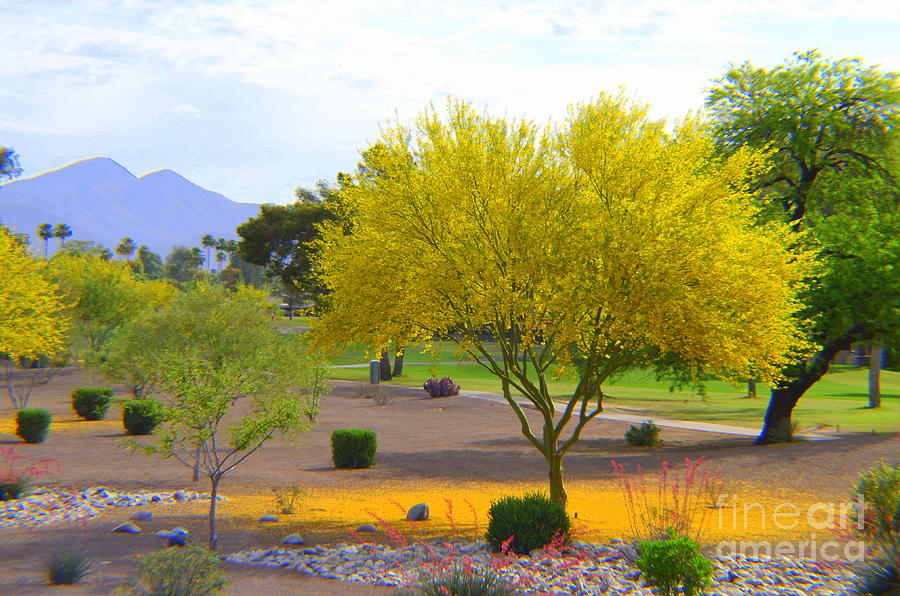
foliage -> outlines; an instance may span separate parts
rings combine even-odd
[[[893,543],[882,551],[871,555],[854,570],[857,580],[854,587],[854,594],[874,596],[895,596],[900,593],[900,543]]]
[[[673,354],[688,364],[730,379],[754,369],[768,377],[781,366],[785,353],[796,346],[794,285],[804,272],[806,259],[788,251],[788,228],[776,223],[755,227],[759,215],[745,178],[763,166],[761,155],[746,150],[726,159],[716,157],[712,138],[697,121],[688,118],[668,134],[663,123],[649,119],[647,107],[605,95],[593,102],[573,107],[566,125],[541,132],[534,124],[478,114],[466,103],[450,102],[446,118],[431,108],[409,129],[398,124],[385,128],[377,150],[365,155],[367,169],[342,188],[341,199],[349,219],[341,225],[324,223],[317,267],[330,290],[330,307],[312,336],[316,347],[362,340],[380,349],[396,340],[401,346],[449,336],[502,382],[504,395],[520,422],[524,436],[548,461],[551,499],[566,502],[561,460],[580,438],[583,427],[602,411],[603,384],[612,376],[662,354]],[[550,378],[574,373],[579,383],[557,413],[546,383]],[[541,413],[542,429],[534,430],[512,393],[517,391]],[[501,356],[488,349],[482,331],[490,328]],[[372,255],[379,255],[378,275],[372,275]],[[430,279],[428,291],[422,292],[421,279]]]
[[[774,387],[759,443],[776,441],[777,430],[809,387],[825,374],[835,353],[857,341],[900,339],[900,294],[897,290],[898,243],[900,191],[895,151],[900,125],[900,90],[896,73],[884,73],[855,59],[829,60],[812,50],[772,69],[759,68],[747,63],[733,68],[713,85],[707,103],[713,118],[718,148],[727,155],[750,147],[769,151],[772,167],[759,173],[754,184],[763,208],[760,219],[788,221],[799,234],[796,241],[817,250],[819,266],[802,295],[806,308],[797,315],[810,323],[805,326],[810,340],[821,347],[813,357],[799,352],[784,372],[785,378]]]
[[[36,386],[45,385],[66,365],[67,358],[60,353],[55,356],[48,356],[42,355],[32,358],[24,356],[16,358],[0,355],[3,365],[2,379],[5,384],[10,401],[15,409],[27,407],[30,396]]]
[[[62,252],[50,259],[50,272],[61,288],[62,297],[69,310],[75,334],[71,341],[76,355],[82,348],[88,359],[96,358],[105,342],[117,329],[143,312],[158,308],[169,301],[178,292],[172,286],[160,281],[139,281],[126,263],[104,260],[95,256]]]
[[[111,404],[115,392],[111,388],[103,387],[80,387],[73,390],[71,394],[72,403],[72,407],[78,416],[85,420],[102,420],[105,416]]]
[[[273,488],[273,498],[277,511],[281,514],[287,515],[296,513],[299,502],[305,493],[304,489],[298,485],[294,484],[282,489]]]
[[[132,399],[124,402],[122,406],[123,414],[123,425],[126,431],[130,435],[151,435],[162,419],[162,411],[159,403],[152,399]]]
[[[22,170],[19,164],[18,155],[13,148],[0,146],[0,179],[5,178],[9,180],[19,176],[21,174]]]
[[[452,379],[448,377],[443,377],[440,379],[433,378],[426,381],[422,386],[431,397],[439,397],[454,396],[459,394],[460,386],[453,383]]]
[[[312,256],[315,250],[311,243],[318,238],[318,225],[325,221],[333,220],[335,216],[326,203],[335,191],[323,181],[319,181],[319,194],[306,193],[291,205],[261,205],[259,215],[238,226],[237,233],[241,238],[238,247],[239,254],[245,262],[265,266],[288,287],[296,287],[304,294],[317,295],[322,292],[313,275]]]
[[[54,554],[49,558],[46,564],[48,575],[48,580],[51,585],[71,585],[79,583],[95,566],[94,560],[84,550],[65,550]]]
[[[38,459],[29,465],[22,467],[19,462],[28,459],[29,456],[16,453],[16,445],[0,448],[0,456],[4,460],[0,467],[0,501],[20,498],[28,489],[31,485],[34,477],[53,472],[60,462],[51,458]]]
[[[638,540],[655,540],[667,536],[671,528],[677,536],[686,536],[700,540],[709,520],[709,502],[719,504],[723,484],[713,480],[720,475],[720,470],[710,475],[704,468],[705,457],[701,457],[696,460],[685,459],[680,467],[671,468],[668,461],[662,461],[661,475],[652,488],[643,468],[638,464],[636,476],[628,475],[622,465],[612,462],[613,470],[617,478],[625,505],[633,539]]]
[[[569,517],[563,505],[549,499],[546,495],[539,493],[527,493],[522,496],[506,496],[492,502],[488,514],[488,526],[485,539],[496,552],[505,546],[517,554],[527,554],[535,549],[543,547],[560,538],[564,541],[568,540],[571,524]]]
[[[331,437],[332,457],[334,466],[338,468],[353,469],[368,468],[375,464],[377,444],[377,438],[374,431],[367,429],[346,428],[333,430]]]
[[[0,353],[16,358],[23,356],[30,357],[54,353],[62,347],[67,327],[61,315],[63,306],[56,296],[56,285],[44,279],[45,263],[30,256],[26,248],[4,227],[0,226]],[[13,407],[22,407],[14,402]]]
[[[423,574],[423,578],[412,588],[398,592],[398,596],[445,596],[449,594],[453,596],[512,596],[517,593],[515,586],[508,582],[496,571],[488,567],[469,565],[456,565],[435,574]]]
[[[147,279],[160,279],[165,276],[165,269],[161,258],[159,254],[152,251],[147,245],[140,245],[137,250],[137,256],[136,265],[138,273]]]
[[[305,352],[296,336],[281,337],[272,328],[262,306],[265,297],[260,291],[244,288],[232,293],[221,287],[200,286],[195,290],[183,293],[158,312],[146,313],[123,333],[147,338],[145,354],[139,365],[147,379],[152,380],[152,397],[160,403],[162,423],[155,433],[159,440],[151,444],[130,443],[130,447],[147,453],[170,457],[204,474],[210,480],[210,547],[214,549],[218,539],[215,520],[216,496],[221,480],[275,435],[289,437],[309,428],[316,415],[318,399],[325,386],[322,371]],[[242,414],[231,416],[236,409]]]
[[[784,419],[780,420],[773,425],[769,433],[770,438],[775,442],[780,443],[789,443],[797,441],[796,434],[799,428],[799,423],[790,419]]]
[[[41,443],[46,439],[52,421],[52,417],[51,413],[43,409],[29,409],[21,409],[16,412],[16,419],[17,427],[16,434],[23,440],[28,443]]]
[[[219,593],[227,583],[227,578],[219,560],[211,551],[198,545],[190,544],[182,548],[172,548],[150,553],[136,559],[140,577],[126,585],[133,596],[202,596]]]
[[[687,537],[677,537],[670,531],[669,538],[664,540],[641,542],[638,547],[640,555],[635,563],[650,583],[656,586],[664,596],[677,596],[681,594],[692,596],[699,594],[709,584],[714,568],[711,562],[704,558],[697,543]]]
[[[900,462],[890,464],[880,461],[864,472],[860,474],[855,488],[855,496],[861,496],[865,505],[863,516],[861,532],[864,536],[872,538],[880,542],[894,542],[900,545]]]
[[[204,261],[203,255],[198,247],[189,248],[182,246],[175,246],[165,258],[165,268],[166,276],[179,282],[187,282],[195,279],[200,268]]]
[[[638,427],[632,425],[625,434],[625,439],[630,445],[637,446],[657,446],[662,442],[659,438],[661,429],[650,420],[647,420]]]

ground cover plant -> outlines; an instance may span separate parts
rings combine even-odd
[[[57,552],[50,556],[46,565],[49,584],[54,585],[70,585],[78,583],[95,567],[95,562],[85,551],[69,549]]]
[[[138,567],[138,578],[125,586],[132,596],[204,596],[221,592],[227,581],[220,562],[210,550],[197,545],[190,544],[182,548],[171,548],[149,553],[135,560]]]

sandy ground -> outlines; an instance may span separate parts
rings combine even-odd
[[[220,551],[227,553],[249,548],[278,546],[284,534],[299,531],[309,545],[352,541],[347,517],[320,510],[286,523],[267,525],[255,521],[271,499],[270,488],[298,484],[315,496],[311,503],[326,503],[326,497],[370,498],[384,509],[385,494],[452,494],[455,489],[472,492],[487,483],[493,486],[544,486],[546,475],[544,461],[522,436],[516,418],[507,406],[474,399],[451,398],[431,399],[415,388],[390,388],[390,403],[381,406],[362,396],[357,384],[335,382],[333,392],[322,401],[319,424],[293,442],[272,441],[223,481],[222,490],[235,504],[223,506],[220,517]],[[601,420],[590,425],[565,462],[569,485],[612,485],[611,459],[632,469],[638,464],[653,471],[663,462],[706,456],[712,467],[723,467],[723,477],[735,486],[785,498],[795,495],[830,501],[844,500],[858,473],[879,459],[894,460],[900,453],[897,437],[864,435],[840,440],[759,448],[749,445],[747,439],[692,432],[665,431],[663,446],[650,450],[627,447],[621,438],[629,425]],[[69,394],[73,387],[103,383],[71,368],[34,392],[28,406],[46,408],[55,414],[55,423],[45,444],[23,445],[10,432],[11,407],[5,402],[0,417],[0,445],[20,444],[19,451],[34,458],[51,457],[60,460],[62,471],[41,484],[74,489],[103,485],[120,490],[209,490],[205,484],[191,485],[189,472],[177,462],[133,453],[121,448],[122,434],[119,409],[113,407],[106,421],[79,422],[69,408]],[[160,548],[154,532],[181,524],[199,539],[205,535],[205,507],[200,503],[183,506],[153,506],[154,520],[141,524],[145,532],[139,535],[109,534],[109,528],[128,517],[129,509],[114,509],[99,517],[72,524],[29,529],[0,529],[0,594],[59,593],[59,589],[47,586],[43,566],[49,554],[62,546],[81,545],[103,564],[80,585],[63,589],[66,594],[108,594],[134,574],[133,555]],[[313,578],[279,570],[227,565],[230,594],[303,594],[348,595],[390,594],[393,590]],[[353,471],[335,471],[330,462],[330,433],[340,427],[372,428],[378,435],[378,463],[373,469]],[[582,518],[599,514],[582,508]],[[372,522],[361,513],[357,523]],[[258,503],[246,510],[237,504]]]

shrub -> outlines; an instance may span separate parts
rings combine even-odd
[[[42,442],[46,439],[52,419],[52,415],[48,411],[41,409],[22,409],[17,411],[16,417],[17,425],[16,434],[27,443],[38,443]]]
[[[138,559],[139,577],[125,586],[131,589],[132,596],[202,596],[219,592],[228,581],[217,557],[210,550],[198,545],[188,545],[184,548],[174,548],[150,553]]]
[[[659,437],[661,429],[648,419],[638,427],[632,425],[625,435],[625,439],[630,445],[637,446],[647,446],[651,447],[659,445],[661,441]]]
[[[703,557],[698,543],[685,536],[676,537],[670,532],[668,539],[640,543],[638,547],[640,555],[635,563],[651,584],[655,585],[663,596],[675,596],[680,594],[679,586],[683,587],[683,595],[694,596],[699,593],[709,584],[713,569],[712,563]]]
[[[70,585],[78,583],[82,578],[90,572],[94,565],[93,561],[87,553],[81,550],[70,550],[66,551],[62,551],[52,555],[47,562],[46,566],[48,573],[48,580],[51,585]]]
[[[112,389],[104,387],[79,387],[74,390],[71,395],[73,409],[78,416],[85,420],[102,420],[105,416],[110,406],[114,393]]]
[[[771,433],[772,440],[779,443],[787,443],[798,442],[800,439],[795,436],[797,431],[799,428],[799,423],[786,419],[782,419],[776,424]]]
[[[273,498],[276,509],[279,513],[287,515],[296,513],[299,502],[306,492],[299,485],[295,484],[283,489],[271,488],[274,494]]]
[[[882,542],[900,542],[900,462],[891,465],[881,461],[876,464],[860,475],[855,488],[855,493],[863,498],[865,506],[864,523],[861,533]]]
[[[333,463],[336,468],[355,469],[371,467],[375,462],[377,440],[375,432],[371,430],[347,428],[334,430],[331,437]]]
[[[449,593],[453,596],[511,596],[516,593],[514,586],[503,578],[495,571],[489,568],[454,566],[433,576],[427,576],[411,589],[399,592],[398,596],[445,596]]]
[[[440,379],[431,378],[423,384],[423,388],[428,392],[431,397],[442,397],[458,395],[460,388],[460,386],[453,383],[452,379],[448,377],[443,377]]]
[[[27,491],[31,484],[31,480],[30,477],[24,475],[13,481],[4,481],[0,482],[0,501],[12,500],[20,498]]]
[[[567,540],[571,525],[570,520],[563,505],[553,501],[541,493],[526,493],[523,497],[506,496],[492,502],[488,515],[488,524],[486,540],[496,552],[505,546],[517,554],[526,554],[535,549],[546,546],[558,540]]]
[[[895,596],[900,593],[900,545],[893,545],[873,557],[868,557],[855,571],[857,578],[854,588],[854,594],[877,596]]]
[[[136,399],[125,402],[123,406],[123,425],[127,433],[131,435],[150,435],[160,422],[162,417],[160,407],[158,403],[151,399]]]

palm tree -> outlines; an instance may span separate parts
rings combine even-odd
[[[131,257],[137,248],[136,243],[131,238],[127,237],[121,240],[115,250],[116,254],[121,257],[125,257],[128,262]]]
[[[65,245],[65,239],[73,235],[72,229],[68,225],[63,223],[60,223],[55,226],[54,231],[54,236],[60,239],[60,248],[62,249]]]
[[[48,223],[41,223],[37,229],[38,236],[44,241],[44,248],[45,258],[49,257],[48,256],[48,247],[49,239],[54,237],[54,229],[52,225]]]
[[[192,247],[189,251],[190,256],[189,261],[190,265],[194,267],[195,269],[199,269],[203,264],[205,259],[204,258],[202,252],[199,247]]]
[[[211,248],[215,247],[217,243],[216,238],[210,234],[206,234],[201,238],[201,242],[202,246],[206,248],[206,253],[207,273],[209,273],[210,263],[210,252]]]
[[[222,269],[222,264],[227,258],[226,253],[220,250],[216,252],[215,258],[218,266],[220,273]]]

